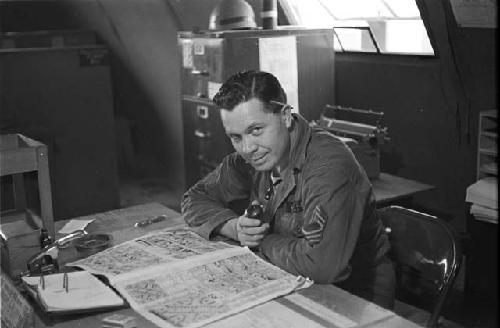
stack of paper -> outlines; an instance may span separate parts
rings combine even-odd
[[[35,296],[46,312],[51,313],[80,312],[85,312],[91,310],[99,310],[104,308],[121,306],[125,304],[122,298],[116,294],[113,290],[87,271],[76,271],[68,273],[68,287],[67,291],[63,284],[63,273],[53,274],[44,276],[43,281],[38,277],[22,277],[23,282],[28,286],[31,293]]]
[[[473,214],[476,219],[494,223],[498,223],[498,202],[497,181],[497,177],[487,177],[479,180],[467,188],[466,201],[472,203],[470,213]]]

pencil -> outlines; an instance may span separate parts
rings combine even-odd
[[[45,280],[42,272],[40,272],[40,280],[39,284],[41,285],[43,291],[45,288]]]
[[[63,288],[65,289],[66,293],[68,293],[69,285],[69,279],[67,273],[68,272],[64,272],[63,277]]]

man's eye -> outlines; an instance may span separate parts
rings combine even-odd
[[[241,139],[241,137],[239,136],[234,136],[234,135],[230,137],[231,141],[235,143],[240,141]]]
[[[252,135],[256,136],[261,134],[263,129],[261,128],[263,127],[254,127],[252,130]]]

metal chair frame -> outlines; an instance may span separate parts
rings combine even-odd
[[[437,327],[443,305],[453,284],[461,264],[462,256],[462,251],[455,232],[446,222],[434,216],[399,206],[389,206],[379,210],[384,225],[391,241],[391,257],[395,264],[397,281],[396,294],[397,299],[420,308],[422,304],[429,305],[428,299],[429,295],[433,296],[432,308],[428,309],[430,314],[425,327]],[[418,304],[412,304],[415,299],[419,300]],[[420,227],[421,231],[413,230]],[[408,302],[408,298],[413,300]]]

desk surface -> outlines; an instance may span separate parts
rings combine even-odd
[[[371,180],[376,200],[378,204],[386,204],[405,198],[411,197],[417,193],[434,189],[434,186],[422,183],[417,181],[404,178],[385,173],[380,173],[379,178]]]
[[[309,302],[299,304],[282,297],[262,305],[261,310],[265,311],[278,303],[295,312],[320,325],[344,327],[419,327],[419,326],[402,318],[391,312],[331,285],[323,285],[315,284],[308,288],[300,290],[294,293],[300,295],[301,299]],[[150,231],[184,224],[180,214],[157,203],[152,203],[78,218],[82,219],[96,219],[88,227],[88,232],[112,233],[114,245],[140,236]],[[136,317],[137,327],[152,328],[158,327],[129,308],[123,308],[118,310],[83,315],[49,318],[36,318],[35,327],[75,328],[80,327],[101,327],[103,318],[114,313],[120,313]],[[167,215],[168,219],[143,228],[136,228],[132,225],[138,221],[156,216],[161,214]],[[59,258],[62,264],[82,257],[73,247],[61,250]],[[69,220],[56,222],[56,231],[57,231]],[[217,327],[223,324],[227,318],[209,327]],[[279,316],[279,313],[267,312],[272,316]],[[265,325],[259,324],[259,328],[265,328]],[[269,327],[275,327],[270,323]]]

